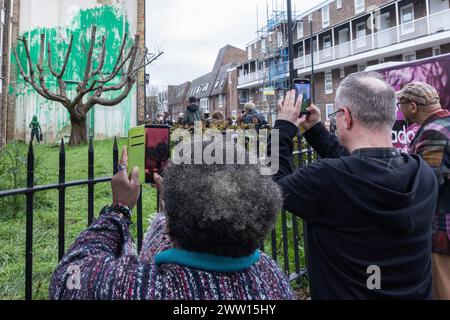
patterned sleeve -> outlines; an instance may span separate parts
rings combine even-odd
[[[49,293],[51,299],[73,300],[71,299],[93,300],[138,299],[147,293],[150,288],[143,288],[141,284],[148,285],[153,281],[148,281],[154,278],[155,273],[151,264],[139,263],[129,230],[130,221],[120,215],[111,212],[104,214],[85,231],[81,233],[75,242],[65,255],[53,274],[50,286]],[[141,281],[144,276],[147,281]]]
[[[173,244],[167,233],[166,224],[166,217],[162,212],[156,215],[151,226],[146,234],[143,244],[142,250],[140,254],[140,260],[143,261],[153,263],[155,256],[159,253],[173,248]]]
[[[440,185],[444,182],[443,175],[448,173],[448,168],[445,168],[443,160],[447,149],[449,148],[449,142],[447,138],[440,132],[435,130],[428,130],[422,133],[420,141],[417,142],[415,148],[414,153],[420,155],[425,161],[433,170],[437,176],[439,185]]]

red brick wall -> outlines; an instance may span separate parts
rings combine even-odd
[[[16,100],[16,96],[15,92],[13,92],[7,96],[7,106],[6,133],[6,138],[7,142],[15,140],[15,120]],[[18,43],[19,32],[20,14],[20,0],[15,0],[12,8],[13,12],[13,15],[11,23],[11,46],[17,47]],[[10,85],[15,89],[16,82],[18,73],[17,65],[12,63],[10,64],[10,58],[8,58],[8,63],[10,66],[10,74],[5,78],[9,81],[8,89]]]
[[[9,55],[10,52],[9,47],[9,28],[10,4],[10,0],[5,0],[4,4],[7,11],[5,19],[5,23],[2,37],[3,41],[2,45],[3,49],[2,56],[2,67],[1,74],[3,77],[3,83],[1,88],[0,101],[0,148],[6,144],[7,133],[6,135],[7,121],[7,115],[8,95],[9,79],[8,75]]]
[[[138,71],[137,90],[137,118],[138,124],[144,123],[145,119],[145,67]],[[139,45],[140,48],[145,48],[145,0],[138,0],[137,9],[137,19],[138,17],[137,26],[137,32],[140,36],[140,40]]]

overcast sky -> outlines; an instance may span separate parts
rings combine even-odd
[[[190,81],[211,71],[219,49],[228,44],[245,50],[245,45],[256,38],[257,20],[257,6],[259,14],[259,28],[266,24],[266,3],[268,3],[270,12],[273,3],[279,2],[279,9],[282,3],[287,1],[256,0],[146,0],[146,16],[147,22],[146,37],[147,47],[151,49],[161,49],[165,54],[146,70],[150,75],[151,85],[163,86],[180,84],[186,81]],[[293,8],[302,13],[325,0],[292,0]]]

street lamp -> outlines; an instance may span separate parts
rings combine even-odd
[[[293,88],[294,70],[294,59],[293,40],[293,36],[292,31],[293,27],[292,20],[292,11],[291,0],[287,0],[287,7],[288,29],[288,48],[289,70],[289,88],[291,89]],[[311,102],[315,105],[315,94],[314,59],[314,49],[312,44],[313,42],[313,26],[312,20],[309,22],[310,26],[310,31],[311,65]]]

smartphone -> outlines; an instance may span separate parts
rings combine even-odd
[[[303,94],[303,99],[301,107],[301,115],[308,114],[307,108],[311,105],[311,84],[310,80],[306,79],[294,79],[294,87],[296,91],[296,100],[300,94]]]
[[[170,127],[166,125],[146,125],[131,129],[129,133],[128,150],[128,173],[130,174],[133,168],[137,166],[140,170],[140,182],[145,183],[154,184],[153,174],[157,173],[161,175],[164,168],[170,159],[170,152],[169,148],[170,142]]]

